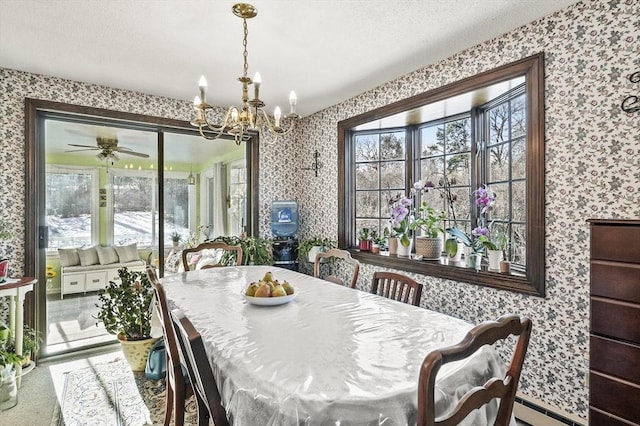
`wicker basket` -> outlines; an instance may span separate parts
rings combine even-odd
[[[443,243],[441,238],[416,237],[416,254],[422,256],[424,260],[436,260],[440,259],[442,253],[443,247]]]

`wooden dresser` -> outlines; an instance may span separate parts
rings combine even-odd
[[[589,413],[591,425],[640,425],[640,220],[589,220],[591,227],[591,321],[590,348],[590,408]]]

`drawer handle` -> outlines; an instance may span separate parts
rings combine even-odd
[[[91,281],[95,283],[101,281],[98,279],[94,279]]]
[[[76,281],[72,281],[74,282],[70,282],[70,285],[76,285],[79,283]]]

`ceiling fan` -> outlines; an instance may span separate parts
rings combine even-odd
[[[96,142],[97,146],[74,144],[67,144],[70,146],[84,149],[78,149],[66,151],[67,152],[75,152],[96,150],[100,151],[97,155],[98,159],[103,160],[110,160],[115,161],[119,159],[118,153],[135,156],[143,158],[149,158],[148,154],[137,152],[126,147],[118,146],[118,139],[114,138],[101,137],[97,137]]]

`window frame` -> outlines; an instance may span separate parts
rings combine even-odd
[[[338,247],[352,251],[352,256],[365,263],[409,272],[518,292],[545,298],[544,204],[544,55],[543,52],[468,78],[381,107],[338,122]],[[352,226],[354,207],[353,198],[348,190],[352,186],[351,175],[345,172],[352,162],[355,154],[346,148],[356,126],[410,110],[484,87],[524,75],[527,98],[525,106],[527,123],[526,140],[527,163],[526,176],[527,267],[524,275],[509,275],[449,265],[441,262],[427,262],[363,252],[347,246],[347,242],[354,239]]]

